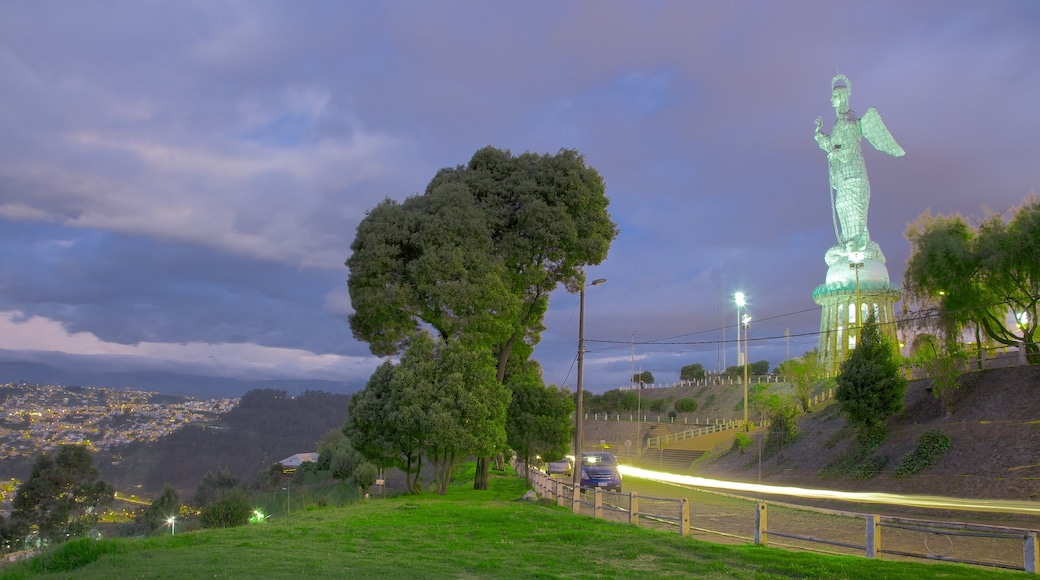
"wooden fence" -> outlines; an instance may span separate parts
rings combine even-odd
[[[766,546],[772,536],[859,550],[868,558],[879,558],[883,554],[1019,570],[1034,574],[1040,573],[1040,546],[1037,532],[1032,530],[965,523],[943,522],[874,515],[759,501],[754,516],[755,522],[754,543]],[[576,489],[571,481],[553,478],[541,470],[532,468],[528,474],[534,490],[540,497],[547,498],[577,514],[586,513],[597,519],[609,518],[638,525],[644,520],[676,527],[681,536],[690,536],[692,527],[690,506],[687,498],[663,498],[595,489],[585,490]],[[884,528],[929,534],[928,538],[968,537],[973,538],[993,538],[1022,541],[1022,566],[963,558],[953,558],[929,548],[929,553],[925,554],[886,548],[882,542],[882,532]],[[769,528],[768,521],[769,505],[779,506],[823,514],[863,519],[865,526],[864,542],[860,544]],[[522,476],[525,472],[523,464],[515,462],[516,472]],[[720,494],[726,496],[752,501],[745,497]]]

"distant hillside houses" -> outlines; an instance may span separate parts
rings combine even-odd
[[[301,465],[306,462],[317,463],[319,456],[319,452],[306,452],[304,453],[298,453],[293,455],[278,462],[282,467],[283,473],[293,473]]]

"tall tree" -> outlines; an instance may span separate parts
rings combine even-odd
[[[149,506],[145,507],[141,515],[144,521],[148,526],[149,530],[154,531],[160,528],[167,522],[169,518],[178,516],[180,507],[179,497],[174,487],[170,484],[166,484],[161,493]]]
[[[902,375],[895,349],[879,331],[872,312],[862,328],[855,348],[842,365],[837,380],[836,397],[853,424],[868,429],[879,425],[903,408],[907,382]]]
[[[705,369],[701,363],[695,363],[683,366],[680,371],[680,381],[690,381],[702,379],[705,377]]]
[[[795,388],[795,395],[799,404],[804,412],[810,412],[810,401],[812,390],[822,374],[819,362],[817,349],[813,349],[797,359],[790,359],[781,363],[778,368],[778,372],[783,376],[785,380],[793,384]]]
[[[528,469],[532,459],[539,456],[546,461],[554,461],[563,457],[566,453],[573,435],[573,424],[571,416],[575,409],[575,403],[570,393],[553,385],[547,387],[542,380],[540,370],[535,361],[526,361],[529,366],[526,372],[513,374],[508,385],[512,393],[507,415],[506,426],[507,442]],[[529,474],[527,480],[530,485]]]
[[[98,479],[98,471],[92,466],[93,460],[88,448],[82,445],[61,445],[53,456],[47,453],[40,454],[35,461],[29,478],[17,488],[13,504],[12,523],[20,533],[32,526],[36,525],[41,536],[57,542],[86,533],[98,520],[100,508],[109,504],[114,499],[114,489],[110,484]]]
[[[654,383],[654,377],[651,371],[643,371],[639,373],[633,374],[632,378],[632,382],[641,386]]]
[[[1040,291],[1040,222],[1040,198],[1032,194],[1006,221],[1002,215],[990,215],[974,230],[960,215],[932,216],[928,211],[909,227],[905,235],[911,244],[911,254],[904,273],[904,309],[918,311],[918,316],[911,317],[937,332],[948,346],[958,341],[962,330],[970,323],[975,323],[976,341],[981,347],[981,333],[998,343],[1010,346],[1024,345],[1030,364],[1040,364],[1040,350],[1035,339]],[[1009,318],[1018,321],[1008,325]]]
[[[397,368],[391,361],[387,361],[371,375],[364,389],[353,394],[348,410],[348,419],[342,430],[352,444],[367,459],[382,468],[396,467],[404,471],[409,490],[416,491],[422,464],[422,452],[421,441],[415,436],[408,421],[398,421],[406,392],[395,388],[393,379]]]
[[[524,154],[516,157],[505,151],[488,147],[476,152],[467,165],[440,170],[421,196],[410,197],[402,203],[386,200],[373,209],[359,225],[347,266],[350,270],[348,286],[355,311],[349,318],[354,337],[368,343],[374,355],[391,355],[401,352],[415,329],[430,326],[443,340],[459,340],[488,347],[497,360],[497,382],[505,384],[508,359],[518,343],[534,345],[539,339],[550,293],[562,284],[575,293],[584,283],[584,267],[602,262],[618,230],[607,212],[608,202],[601,177],[576,150],[562,150],[555,155]],[[490,457],[480,457],[474,487],[486,490]]]

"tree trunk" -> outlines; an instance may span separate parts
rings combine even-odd
[[[476,470],[473,489],[478,490],[485,490],[489,489],[489,474],[491,461],[491,457],[478,457],[476,464]]]

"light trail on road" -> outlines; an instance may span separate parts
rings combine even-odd
[[[910,495],[875,492],[851,492],[735,482],[660,472],[622,465],[618,467],[623,475],[646,479],[691,488],[703,488],[788,496],[812,499],[827,499],[861,503],[870,503],[953,510],[1012,513],[1040,516],[1040,502],[1020,500],[971,499],[924,495]]]

